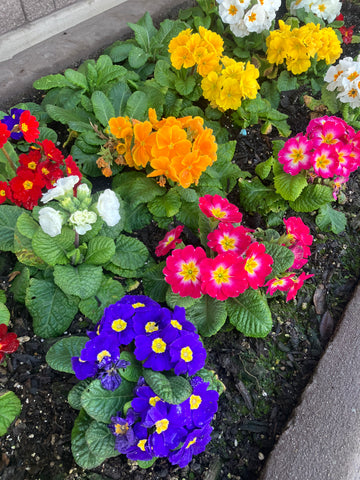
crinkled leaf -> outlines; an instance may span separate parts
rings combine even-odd
[[[257,174],[262,180],[266,179],[269,175],[271,171],[274,160],[274,159],[275,158],[271,157],[269,159],[264,162],[258,163],[255,169],[256,176]]]
[[[266,248],[266,253],[270,255],[273,258],[274,262],[272,265],[271,277],[275,277],[284,272],[292,266],[294,262],[294,256],[293,252],[286,247],[273,243],[263,242]]]
[[[25,304],[29,311],[33,319],[33,325],[34,333],[39,336],[44,338],[55,337],[62,334],[70,325],[78,310],[77,303],[73,298],[67,296],[53,283],[49,281],[32,278],[26,293]]]
[[[102,387],[100,380],[94,380],[83,392],[81,396],[81,402],[88,415],[99,422],[110,423],[111,418],[115,413],[119,411],[121,412],[125,403],[133,398],[134,383],[128,381],[123,378],[120,386],[114,391],[107,390]]]
[[[47,234],[40,228],[35,232],[32,241],[32,246],[35,253],[37,255],[44,260],[47,264],[52,266],[59,265],[64,265],[70,262],[67,256],[67,254],[74,249],[75,234],[74,230],[68,227],[63,227],[61,233],[53,238]]]
[[[265,186],[258,177],[254,177],[251,181],[239,178],[240,200],[241,205],[247,212],[262,212],[267,213],[272,210],[281,209],[284,203],[284,201],[280,195],[276,192],[272,186]]]
[[[8,309],[4,304],[5,303],[0,303],[0,324],[4,324],[8,325],[9,323],[10,317],[10,313]]]
[[[145,245],[138,239],[120,234],[116,241],[116,249],[114,254],[111,260],[112,263],[120,267],[130,269],[134,269],[142,267],[145,263],[149,255],[149,253]]]
[[[197,302],[197,299],[190,297],[191,296],[182,297],[178,294],[173,292],[172,288],[169,286],[166,293],[166,302],[168,306],[172,309],[176,306],[187,308],[191,307],[195,303]]]
[[[0,205],[0,251],[9,251],[14,252],[14,236],[16,224],[18,217],[22,214],[24,210],[18,206],[12,205]]]
[[[120,369],[120,373],[121,377],[131,382],[138,383],[139,378],[142,374],[142,364],[136,360],[135,356],[132,352],[126,351],[122,351],[120,355],[120,359],[131,363],[124,369]]]
[[[197,328],[199,334],[205,337],[209,337],[217,333],[225,323],[227,316],[226,310],[224,302],[219,301],[207,295],[204,295],[187,309],[187,317]]]
[[[230,298],[225,301],[230,322],[241,332],[245,335],[250,337],[263,338],[270,333],[272,326],[272,320],[271,313],[266,300],[259,292],[251,289],[250,288],[236,298]]]
[[[85,433],[85,439],[91,451],[96,452],[97,456],[108,458],[114,457],[119,455],[119,451],[115,449],[115,436],[106,424],[93,421],[88,428]]]
[[[324,185],[320,185],[309,185],[305,187],[300,196],[293,202],[289,202],[290,207],[297,212],[311,212],[318,209],[324,204],[329,203],[333,201],[332,190],[330,187]]]
[[[208,390],[214,390],[221,394],[225,391],[225,386],[219,379],[217,375],[214,371],[203,368],[196,373],[196,376],[200,376],[204,381],[209,383]]]
[[[145,64],[149,57],[149,54],[148,54],[141,48],[134,46],[133,46],[129,53],[128,58],[129,64],[131,68],[137,69],[141,67]]]
[[[147,98],[145,92],[135,91],[128,99],[127,104],[125,110],[125,114],[131,118],[136,119],[141,121],[145,120],[147,112]]]
[[[161,262],[146,269],[146,271],[144,272],[142,280],[145,294],[157,302],[161,302],[165,301],[168,285],[165,281],[163,270],[165,266],[165,262]]]
[[[139,172],[125,172],[115,177],[113,184],[113,188],[125,201],[134,206],[144,203],[150,202],[152,200],[157,196],[164,195],[167,191],[158,185],[154,179],[146,177],[145,175]]]
[[[156,197],[151,201],[148,204],[149,211],[155,216],[162,217],[171,217],[177,214],[179,210],[181,205],[181,201],[179,195],[175,189],[171,189],[164,195]]]
[[[121,116],[125,115],[125,111],[128,99],[131,95],[131,91],[126,82],[124,81],[120,81],[112,87],[109,93],[109,98],[114,108],[115,116]]]
[[[103,92],[99,91],[94,91],[91,97],[94,112],[96,117],[101,124],[102,124],[105,128],[108,124],[109,119],[115,116],[114,108],[108,98]]]
[[[67,373],[75,373],[72,367],[71,358],[74,357],[79,357],[85,345],[89,340],[89,338],[84,336],[71,336],[69,337],[63,338],[58,341],[53,345],[51,346],[46,355],[46,360],[50,367],[55,370]]]
[[[22,269],[20,274],[15,277],[11,283],[10,290],[13,294],[16,301],[21,303],[25,303],[25,299],[26,291],[29,285],[30,279],[30,271],[28,267],[24,266]]]
[[[89,87],[88,88],[88,83],[85,75],[82,73],[78,71],[71,69],[66,69],[64,73],[65,78],[72,84],[83,89],[85,91],[87,91]]]
[[[291,201],[295,201],[299,196],[303,190],[308,184],[306,179],[303,174],[291,175],[287,173],[283,172],[274,176],[274,182],[276,193],[280,194],[285,200]]]
[[[80,381],[69,391],[68,396],[68,401],[71,407],[79,411],[82,407],[81,402],[81,395],[82,393],[87,387],[90,384],[92,380],[93,379],[89,378],[88,379]]]
[[[188,380],[181,376],[170,375],[166,375],[160,372],[155,372],[149,369],[143,368],[143,375],[146,382],[161,399],[171,404],[179,404],[189,398],[192,392],[192,388]]]
[[[102,267],[84,264],[82,264],[75,267],[71,265],[64,265],[66,266],[56,265],[54,268],[54,281],[66,295],[74,295],[84,299],[88,298],[96,294],[100,286],[103,279]]]
[[[21,412],[21,403],[18,397],[12,391],[8,391],[1,395],[0,396],[0,437],[6,434],[8,428],[14,420]]]
[[[108,237],[101,236],[97,236],[89,241],[85,259],[86,264],[99,265],[103,265],[107,263],[112,258],[115,253],[115,243],[113,239]]]
[[[193,90],[195,86],[195,78],[191,76],[189,76],[185,78],[187,79],[177,78],[175,81],[175,87],[177,91],[180,95],[186,96],[190,94]]]
[[[55,75],[51,75],[45,76],[37,80],[33,83],[33,87],[38,90],[49,90],[55,88],[73,87],[73,84],[61,74],[53,74]]]
[[[347,220],[345,214],[332,208],[329,204],[325,204],[319,208],[319,212],[315,219],[316,223],[320,229],[325,232],[327,231],[331,231],[335,234],[338,234],[344,231],[347,223]]]

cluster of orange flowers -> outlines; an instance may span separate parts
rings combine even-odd
[[[193,184],[197,184],[201,175],[217,158],[217,145],[211,129],[203,126],[203,119],[199,117],[193,117],[189,116],[180,118],[170,117],[158,120],[154,109],[149,108],[148,120],[142,122],[128,117],[111,118],[109,122],[110,132],[117,140],[110,143],[116,156],[115,163],[128,165],[137,169],[145,168],[149,165],[153,170],[146,176],[151,177],[160,177],[159,184],[163,186],[167,179],[177,183],[186,188]],[[111,175],[111,163],[103,157],[99,158],[97,163],[106,177]]]
[[[209,100],[212,107],[225,111],[229,109],[238,109],[245,98],[253,99],[257,97],[257,92],[260,87],[256,79],[260,76],[257,68],[249,62],[237,62],[223,54],[223,40],[218,34],[199,26],[199,33],[192,33],[190,29],[186,29],[170,41],[168,49],[173,67],[177,69],[195,67],[202,79],[201,85],[204,97]]]

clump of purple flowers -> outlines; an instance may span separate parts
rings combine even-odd
[[[145,382],[144,378],[140,376],[134,391],[134,399],[125,408],[125,415],[119,412],[111,418],[110,429],[115,437],[115,449],[133,460],[148,461],[158,457],[168,457],[170,462],[183,467],[189,463],[193,455],[202,452],[209,441],[212,429],[210,423],[216,411],[219,394],[214,390],[208,389],[209,385],[197,373],[205,366],[206,352],[194,325],[185,318],[185,309],[176,306],[173,311],[162,307],[147,296],[132,296],[128,295],[106,309],[94,332],[88,332],[89,340],[78,357],[72,357],[72,366],[77,379],[99,378],[104,389],[114,391],[121,385],[123,371],[131,364],[121,358],[121,351],[132,352],[134,357],[146,369],[150,369],[156,372],[171,371],[176,375],[184,375],[189,378],[192,392],[188,399],[179,404],[170,404],[156,394]]]

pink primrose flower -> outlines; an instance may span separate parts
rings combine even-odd
[[[349,179],[349,177],[337,177],[333,179],[334,184],[333,189],[333,193],[332,193],[334,200],[337,200],[337,197],[339,192],[341,188],[341,185],[347,183]]]
[[[288,291],[288,293],[286,299],[287,302],[295,297],[298,291],[303,285],[305,280],[314,276],[314,274],[305,274],[305,272],[302,272],[299,277],[291,278],[292,284]]]
[[[199,198],[199,208],[207,217],[216,219],[223,222],[240,223],[242,219],[242,215],[236,206],[230,203],[227,199],[220,196],[221,195],[206,195]]]
[[[194,248],[191,244],[182,249],[174,249],[170,257],[169,255],[166,260],[166,265],[163,270],[165,277],[165,281],[171,285],[173,291],[183,297],[189,296],[193,298],[199,298],[201,295],[201,278],[202,274],[200,268],[201,263],[206,257],[205,251],[200,247]]]
[[[251,287],[255,289],[264,285],[265,279],[271,272],[272,270],[273,259],[270,255],[265,253],[265,247],[262,243],[255,242],[251,244],[246,253],[245,261],[244,266],[244,273],[246,280]]]
[[[228,251],[231,251],[240,255],[247,249],[251,242],[251,238],[248,234],[251,230],[242,226],[235,227],[229,223],[223,223],[221,221],[216,230],[208,234],[208,241],[207,246],[218,253],[224,253]]]
[[[155,254],[158,256],[164,256],[178,244],[181,243],[182,240],[179,238],[182,232],[184,227],[182,226],[177,226],[177,227],[166,233],[166,234],[163,239],[159,242],[155,250]]]
[[[230,297],[236,297],[247,289],[247,283],[244,279],[244,262],[242,258],[231,252],[226,252],[214,258],[208,258],[203,261],[201,265],[202,273],[202,293],[207,294],[210,296],[219,300],[225,300]]]
[[[337,159],[336,152],[334,152],[334,147],[335,146],[323,143],[314,152],[312,156],[312,161],[314,170],[317,175],[323,178],[328,178],[332,177],[335,173],[338,164]]]
[[[301,244],[297,244],[290,248],[290,251],[292,251],[294,255],[294,262],[290,268],[293,269],[299,269],[303,267],[307,262],[309,256],[310,256],[311,252],[310,248],[308,246]]]
[[[276,277],[268,281],[265,285],[268,288],[266,292],[268,294],[273,295],[277,290],[285,292],[286,291],[291,287],[293,283],[291,279],[291,278],[296,275],[293,273],[285,277],[280,278]]]
[[[342,143],[343,142],[339,142],[333,146],[333,151],[337,158],[337,163],[338,161],[337,167],[334,174],[341,176],[348,176],[352,171],[356,170],[357,166],[353,160],[352,154],[353,150],[351,145]]]
[[[279,162],[284,165],[284,171],[289,174],[294,175],[298,174],[302,170],[311,168],[311,158],[312,142],[307,139],[307,137],[301,134],[297,134],[296,136],[286,141],[284,147],[279,151],[278,158]]]
[[[290,241],[291,245],[294,245],[298,243],[309,246],[312,245],[313,239],[312,235],[310,235],[310,230],[308,226],[306,226],[300,217],[290,217],[286,220],[285,218],[283,221],[285,225],[286,229],[287,236]]]

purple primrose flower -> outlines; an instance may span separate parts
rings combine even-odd
[[[105,308],[103,316],[100,323],[100,332],[106,334],[113,336],[113,341],[117,341],[118,345],[128,345],[136,337],[133,328],[133,322],[132,317],[134,313],[134,309],[130,305],[117,303]]]
[[[2,123],[6,124],[8,129],[11,133],[10,136],[12,139],[17,140],[23,138],[23,134],[21,131],[17,132],[11,132],[14,127],[14,126],[19,124],[21,115],[24,111],[25,110],[14,108],[10,110],[10,115],[5,116],[1,119],[1,123]]]
[[[184,442],[180,449],[170,452],[168,456],[170,463],[174,465],[177,464],[181,468],[185,467],[191,460],[193,455],[199,454],[205,450],[206,445],[210,442],[211,438],[212,427],[207,423],[203,428],[194,430],[189,433],[183,442]]]
[[[173,366],[170,356],[170,346],[176,334],[166,329],[161,331],[157,331],[149,335],[140,335],[135,338],[135,347],[134,354],[137,360],[144,361],[143,365],[145,368],[149,368],[156,371],[170,370]]]
[[[170,351],[171,361],[175,364],[174,371],[176,375],[184,374],[188,373],[190,376],[194,374],[199,370],[205,366],[206,351],[197,334],[185,334],[176,339],[170,346]]]
[[[150,408],[154,407],[158,401],[164,402],[154,392],[149,386],[145,385],[135,389],[136,397],[132,400],[131,405],[135,412],[140,416],[142,420],[144,420]]]
[[[121,453],[126,454],[129,448],[136,444],[137,438],[133,429],[133,426],[136,421],[136,414],[130,407],[126,415],[125,419],[119,416],[111,417],[111,423],[109,426],[110,429],[115,436],[115,448]]]

